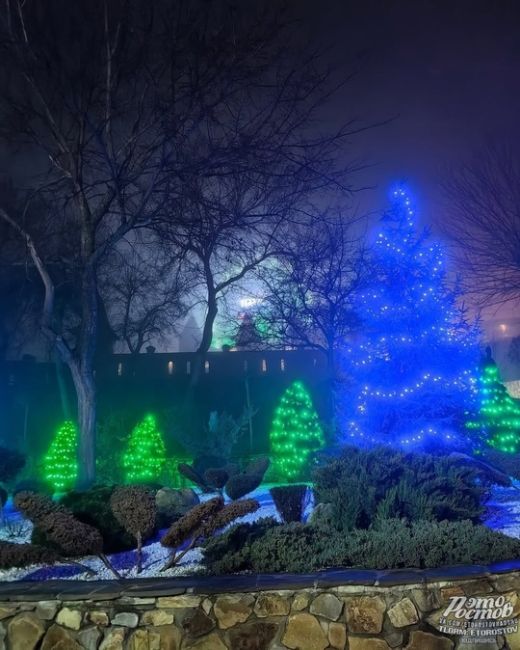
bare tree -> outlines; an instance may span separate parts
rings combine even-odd
[[[258,309],[258,317],[269,334],[271,345],[290,348],[313,349],[322,354],[326,360],[328,379],[330,383],[331,411],[333,415],[335,387],[340,378],[340,356],[346,342],[358,331],[360,324],[354,308],[354,297],[366,281],[367,269],[365,254],[363,219],[324,215],[319,215],[312,218],[307,224],[295,229],[282,254],[278,255],[273,263],[262,268],[258,274],[261,284],[262,301]]]
[[[156,242],[152,241],[145,244],[119,247],[101,269],[101,292],[105,303],[108,307],[108,317],[117,338],[125,344],[131,354],[139,354],[144,346],[155,340],[163,340],[170,334],[174,333],[178,321],[186,314],[185,297],[187,289],[187,278],[181,274],[177,260],[163,260]]]
[[[42,239],[26,220],[27,208],[14,213],[5,206],[0,207],[0,217],[14,229],[25,243],[25,251],[41,280],[45,294],[40,318],[42,331],[68,367],[76,389],[80,435],[80,485],[93,483],[95,472],[95,443],[96,405],[94,363],[100,314],[97,271],[106,254],[132,229],[150,223],[156,208],[153,200],[169,150],[163,127],[166,96],[170,96],[169,81],[160,83],[171,60],[160,49],[172,39],[162,31],[153,38],[157,24],[152,8],[120,2],[35,2],[7,1],[1,17],[2,91],[0,101],[2,136],[23,147],[30,173],[24,180],[28,207],[35,196],[45,197],[49,209],[44,218],[44,229],[53,235]],[[75,279],[74,299],[79,306],[76,323],[57,317],[57,286],[61,279],[57,269]]]
[[[313,203],[325,199],[331,192],[349,195],[352,190],[350,175],[357,167],[340,162],[341,147],[351,135],[364,129],[351,121],[335,129],[326,129],[320,120],[321,110],[334,90],[332,77],[321,65],[320,57],[314,52],[306,55],[295,47],[285,23],[277,17],[270,22],[258,20],[253,13],[241,27],[237,70],[229,77],[227,98],[213,107],[186,139],[183,154],[186,158],[185,170],[193,169],[193,173],[184,172],[182,188],[170,188],[163,222],[160,226],[161,238],[169,243],[174,251],[184,251],[186,268],[196,280],[199,300],[206,309],[191,385],[197,384],[204,358],[211,345],[215,321],[226,295],[280,250],[294,224],[300,223],[313,208]]]
[[[466,291],[472,295],[477,303],[492,305],[520,298],[520,162],[513,150],[505,147],[488,146],[462,167],[450,169],[444,182],[446,198],[446,230],[456,244],[459,266],[465,285]]]

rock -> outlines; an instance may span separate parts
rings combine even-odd
[[[9,646],[10,650],[33,650],[45,633],[45,626],[37,617],[33,612],[25,612],[16,616],[10,620],[7,627]]]
[[[385,603],[380,596],[360,596],[346,599],[345,604],[345,615],[348,628],[350,632],[357,634],[380,633],[382,629],[384,613],[386,609]]]
[[[82,650],[82,646],[79,645],[66,629],[53,623],[46,633],[41,646],[41,650]]]
[[[126,629],[122,628],[114,628],[107,630],[104,638],[99,646],[99,650],[123,650],[123,646],[125,638]]]
[[[5,628],[1,622],[0,624],[0,650],[5,650],[5,638],[7,633],[6,632]]]
[[[149,631],[145,629],[136,629],[131,635],[127,645],[127,650],[150,650],[150,646]],[[160,645],[160,639],[158,639],[159,643]]]
[[[137,627],[139,620],[138,614],[134,612],[118,612],[111,620],[112,625],[116,625],[126,627],[133,628]]]
[[[182,632],[174,625],[164,625],[152,631],[150,629],[150,650],[156,650],[157,646],[153,642],[153,635],[159,633],[159,643],[158,650],[180,650],[182,639]]]
[[[254,602],[254,597],[248,593],[241,595],[231,595],[219,596],[215,602],[214,607],[214,613],[217,619],[220,629],[226,629],[232,627],[238,623],[243,623],[248,619],[252,611],[252,606]]]
[[[346,627],[344,624],[333,622],[331,622],[329,626],[328,635],[329,642],[332,647],[336,650],[344,650],[346,643],[347,638],[346,631]]]
[[[1,607],[0,605],[0,620],[1,620],[14,616],[16,613],[16,606],[6,606],[2,605]]]
[[[58,610],[59,606],[59,602],[55,600],[53,601],[42,601],[38,602],[36,609],[36,614],[40,619],[45,620],[53,620]]]
[[[183,515],[193,507],[199,503],[199,498],[192,488],[180,489],[175,489],[164,487],[157,491],[155,499],[157,510],[158,523],[159,527],[164,527],[168,526]]]
[[[202,603],[202,607],[203,611],[207,614],[209,614],[211,610],[213,605],[212,601],[208,598],[205,598]]]
[[[269,623],[262,621],[255,621],[229,630],[228,635],[228,644],[229,648],[234,648],[242,650],[267,650],[277,634],[278,626],[274,623]]]
[[[343,603],[334,595],[330,593],[322,593],[313,600],[310,607],[310,612],[313,614],[318,615],[333,621],[337,621],[343,609]]]
[[[294,597],[291,608],[292,611],[301,611],[307,608],[309,604],[310,600],[310,595],[306,592],[298,592]]]
[[[348,646],[349,650],[390,650],[390,646],[383,639],[360,637],[353,637],[349,636],[348,641],[349,645]]]
[[[199,609],[191,616],[186,617],[182,624],[183,628],[188,636],[195,638],[205,635],[212,631],[215,626],[215,623],[203,610]]]
[[[417,630],[411,632],[408,644],[405,646],[405,650],[452,650],[454,646],[453,642],[448,638]]]
[[[288,598],[275,593],[265,593],[259,595],[255,603],[254,611],[257,617],[262,618],[270,616],[286,616],[290,610],[290,604]]]
[[[488,594],[493,592],[493,587],[487,579],[479,579],[477,580],[470,581],[462,584],[462,588],[464,592],[467,596],[480,595]]]
[[[496,591],[500,592],[509,591],[520,591],[520,576],[516,574],[508,574],[497,576],[491,578],[493,585]]]
[[[158,626],[172,624],[174,620],[173,614],[164,610],[156,609],[144,612],[141,617],[141,625],[145,625]]]
[[[98,626],[105,627],[109,625],[109,618],[107,612],[94,610],[87,613],[87,617],[89,621]]]
[[[293,650],[325,650],[329,644],[326,634],[319,622],[315,617],[307,613],[297,613],[289,616],[286,629],[282,641],[284,645]]]
[[[385,618],[383,626],[383,630],[382,634],[388,644],[392,648],[402,648],[404,641],[404,635],[402,631],[394,628],[388,618]]]
[[[430,588],[431,589],[416,589],[412,590],[412,597],[419,609],[423,612],[428,612],[439,608],[442,604],[441,600],[437,592]]]
[[[56,621],[58,624],[73,630],[79,630],[81,626],[82,616],[81,611],[72,609],[68,607],[63,607],[59,612],[56,618]]]
[[[452,597],[461,596],[465,595],[463,590],[460,585],[453,585],[455,586],[441,588],[440,592],[442,601],[448,603]]]
[[[388,616],[393,626],[397,628],[402,628],[417,623],[419,620],[418,614],[414,604],[409,598],[404,598],[388,610]]]
[[[96,627],[90,627],[80,631],[78,635],[78,639],[82,646],[87,650],[97,650],[99,642],[102,636],[102,632]]]
[[[228,650],[226,646],[215,632],[201,639],[199,639],[188,645],[185,645],[183,650]]]
[[[198,608],[202,600],[201,596],[185,594],[183,595],[164,597],[159,597],[157,600],[157,604],[158,608]]]

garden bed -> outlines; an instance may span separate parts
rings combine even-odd
[[[196,547],[187,553],[178,565],[162,572],[160,570],[168,556],[169,550],[161,545],[158,540],[160,535],[157,535],[144,546],[143,571],[137,575],[135,564],[135,554],[133,550],[110,555],[111,561],[124,578],[141,579],[156,577],[167,578],[192,575],[202,572],[201,560],[202,556],[200,548]],[[80,563],[91,568],[93,572],[91,575],[77,566],[64,564],[55,566],[33,565],[28,567],[0,570],[0,581],[30,581],[53,580],[95,581],[114,578],[98,557],[77,558]],[[487,511],[484,521],[490,528],[520,539],[520,484],[516,482],[511,488],[495,487],[487,504]],[[245,516],[235,522],[251,522],[268,517],[280,519],[269,492],[270,485],[263,485],[250,495],[260,503],[260,508],[255,512]],[[32,526],[30,522],[22,522],[8,505],[5,515],[6,519],[16,522],[0,529],[0,539],[18,542],[30,542]],[[306,510],[307,515],[311,510],[313,504],[309,503]],[[210,496],[200,494],[202,501]]]

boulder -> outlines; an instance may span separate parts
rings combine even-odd
[[[199,498],[193,489],[189,488],[183,489],[175,489],[164,487],[157,491],[155,499],[156,501],[158,524],[160,528],[166,527],[182,516],[194,506],[199,503]]]

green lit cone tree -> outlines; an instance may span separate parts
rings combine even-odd
[[[78,445],[78,433],[76,425],[71,421],[65,421],[58,429],[50,446],[43,460],[44,476],[45,481],[51,485],[56,492],[63,492],[73,487],[76,481],[78,474],[77,447]]]
[[[324,435],[309,392],[301,381],[295,381],[284,392],[274,414],[270,432],[271,457],[277,479],[287,482],[296,481],[304,479],[316,452],[324,446]]]
[[[133,430],[129,439],[127,448],[123,456],[123,466],[128,483],[144,483],[154,481],[158,479],[165,463],[166,453],[162,434],[158,429],[155,415],[148,414]]]
[[[498,368],[491,355],[489,347],[486,351],[486,357],[483,363],[479,383],[480,406],[476,416],[468,421],[466,425],[468,429],[476,433],[482,437],[484,443],[500,451],[513,454],[520,452],[520,403],[509,395],[501,379]]]

